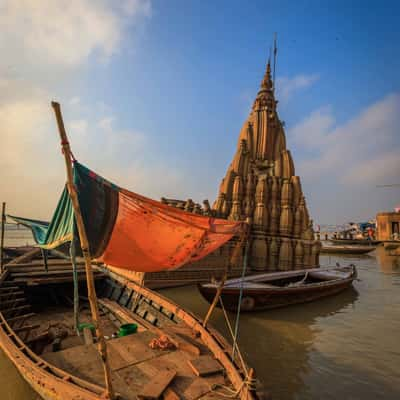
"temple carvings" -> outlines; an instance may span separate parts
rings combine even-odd
[[[268,63],[266,72],[248,118],[244,124],[240,133],[236,153],[221,183],[218,196],[211,209],[207,200],[203,202],[203,207],[191,200],[185,201],[161,199],[166,203],[194,213],[200,213],[233,220],[248,220],[251,225],[250,245],[248,255],[249,269],[255,272],[311,268],[319,265],[320,242],[314,239],[314,232],[307,208],[299,177],[295,175],[294,165],[290,152],[286,147],[285,131],[277,113],[277,102],[274,96],[274,86],[271,76],[270,64]],[[202,264],[219,267],[226,263],[234,241],[203,260]]]

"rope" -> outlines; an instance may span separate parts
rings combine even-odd
[[[70,244],[70,256],[73,269],[73,273],[74,295],[74,301],[73,299],[74,307],[74,319],[75,329],[77,333],[78,337],[80,335],[79,328],[79,296],[78,279],[78,275],[76,261],[76,247],[75,236],[74,236]]]
[[[246,244],[244,257],[243,260],[243,264],[241,280],[240,285],[240,293],[238,303],[236,319],[235,324],[234,340],[232,352],[232,361],[234,360],[234,356],[236,345],[238,334],[239,327],[240,313],[241,306],[243,294],[243,279],[244,279],[247,267],[247,259],[249,247],[249,240],[247,240]]]
[[[225,308],[221,296],[219,300],[220,300],[221,308],[223,312],[227,325],[229,331],[231,335],[232,339],[234,339],[234,335],[233,330],[231,325]],[[246,366],[246,365],[240,351],[240,349],[237,343],[235,344],[237,353],[238,353],[239,359],[242,365],[242,367],[246,375],[247,376],[248,376],[248,372]]]
[[[244,380],[243,380],[240,386],[237,390],[234,390],[227,386],[223,384],[214,384],[211,388],[212,391],[215,391],[219,388],[226,390],[229,394],[225,394],[220,392],[217,393],[220,395],[227,398],[236,398],[246,385],[249,391],[255,391],[256,389],[256,384],[257,382],[255,378],[248,378],[248,377]]]

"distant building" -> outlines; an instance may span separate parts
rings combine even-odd
[[[377,214],[376,218],[377,224],[377,240],[385,241],[386,240],[400,239],[400,212],[382,212]]]

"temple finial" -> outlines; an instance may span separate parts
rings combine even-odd
[[[271,71],[271,65],[270,60],[269,58],[267,65],[267,67],[266,72],[262,81],[261,86],[264,89],[272,89],[273,85],[272,86]]]

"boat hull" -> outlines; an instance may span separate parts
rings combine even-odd
[[[377,240],[361,239],[330,239],[328,240],[334,244],[349,245],[361,245],[374,246],[378,245],[382,242]]]
[[[296,287],[280,288],[243,289],[241,305],[241,311],[247,312],[252,311],[258,311],[284,307],[292,305],[314,301],[319,299],[337,294],[350,287],[353,281],[356,277],[356,270],[348,279],[344,279],[333,281],[329,281]],[[226,287],[222,289],[221,298],[225,308],[230,311],[237,311],[240,294],[240,288],[232,288]],[[216,292],[216,288],[199,285],[198,288],[203,297],[210,303],[213,301]],[[218,303],[219,308],[221,303]]]
[[[105,388],[72,374],[33,352],[20,338],[14,331],[4,314],[0,310],[0,347],[15,366],[22,376],[41,397],[46,400],[104,400]],[[231,361],[228,355],[231,351],[231,347],[221,335],[210,326],[203,327],[201,320],[164,297],[121,276],[103,269],[108,279],[113,282],[110,295],[115,302],[119,301],[125,305],[136,296],[146,300],[142,304],[157,304],[158,309],[162,311],[164,317],[172,321],[178,319],[191,330],[195,331],[202,342],[225,369],[226,374],[235,389],[242,389],[237,397],[243,400],[255,400],[255,394],[243,386],[243,377],[239,369]],[[0,287],[9,286],[7,280],[8,271],[0,277]],[[124,307],[125,313],[134,313],[129,309]]]
[[[339,245],[335,246],[322,246],[320,250],[321,254],[353,254],[358,255],[367,254],[375,250],[375,246],[342,246]]]

